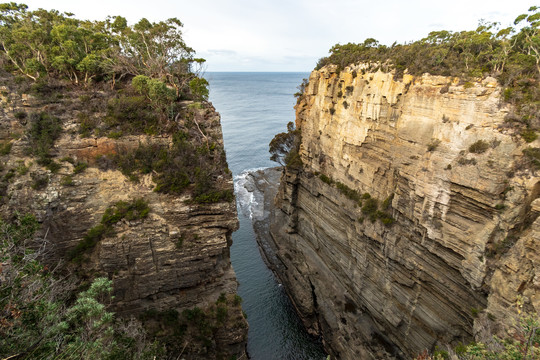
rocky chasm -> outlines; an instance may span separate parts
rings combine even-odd
[[[157,193],[151,173],[141,176],[138,182],[132,181],[120,171],[107,163],[107,156],[133,151],[143,144],[172,144],[172,135],[126,135],[116,139],[104,136],[82,137],[79,133],[80,114],[86,106],[81,99],[105,103],[114,95],[108,91],[64,92],[53,102],[31,95],[18,93],[8,86],[2,87],[0,137],[11,149],[2,155],[3,171],[12,175],[3,177],[1,212],[5,219],[16,213],[33,213],[41,224],[41,231],[37,238],[38,246],[46,249],[46,262],[53,265],[60,261],[66,273],[76,273],[80,279],[90,279],[96,276],[106,276],[113,280],[114,294],[113,309],[121,316],[145,316],[161,337],[171,335],[151,316],[200,307],[205,313],[215,311],[216,300],[226,295],[219,306],[227,306],[225,320],[221,319],[211,334],[205,333],[204,338],[188,324],[182,342],[176,345],[183,356],[193,359],[244,357],[247,338],[247,324],[238,301],[233,301],[238,284],[230,262],[231,233],[238,227],[235,202],[223,200],[213,203],[194,203],[189,191],[180,195]],[[84,254],[84,260],[79,265],[69,260],[69,254],[100,221],[107,209],[120,201],[127,202],[141,198],[146,201],[150,210],[146,218],[122,220],[113,225],[113,233],[106,236]],[[46,113],[59,118],[63,128],[50,153],[61,166],[57,171],[50,171],[29,154],[28,130],[32,125],[27,116],[16,116],[16,114]],[[204,128],[206,141],[213,140],[216,151],[224,152],[219,113],[209,104],[202,106],[188,101],[183,103],[186,116]],[[216,185],[232,193],[233,183],[230,171],[222,168]],[[186,123],[186,118],[179,118],[177,126],[181,129]],[[98,119],[105,117],[105,113],[99,111],[92,115]],[[75,170],[77,164],[88,164],[82,171]]]
[[[482,338],[485,332],[504,332],[515,311],[516,301],[520,296],[527,311],[540,311],[540,222],[537,218],[540,210],[540,184],[533,161],[522,151],[539,143],[527,144],[505,118],[513,109],[501,100],[501,87],[493,77],[466,83],[452,78],[428,75],[395,79],[392,73],[371,72],[363,65],[348,67],[341,72],[331,65],[311,73],[308,84],[296,107],[296,124],[303,134],[300,149],[303,166],[301,171],[287,169],[283,174],[270,219],[270,237],[262,238],[269,262],[287,288],[300,316],[313,334],[321,335],[332,357],[343,359],[374,358],[409,358],[437,346],[455,345]]]

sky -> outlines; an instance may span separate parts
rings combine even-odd
[[[399,43],[417,40],[436,30],[458,31],[475,29],[480,19],[499,22],[504,26],[510,25],[518,15],[526,12],[530,6],[535,5],[534,0],[456,0],[448,1],[426,0],[261,0],[99,0],[82,1],[64,0],[20,0],[32,10],[42,8],[74,13],[77,18],[94,20],[103,19],[108,15],[122,15],[132,24],[144,17],[151,21],[162,21],[175,16],[184,23],[183,35],[187,45],[195,49],[198,57],[206,58],[206,71],[259,71],[310,72],[315,66],[318,59],[327,55],[330,48],[337,43],[360,42],[371,37],[383,44],[390,45],[395,41]]]

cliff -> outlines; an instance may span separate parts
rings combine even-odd
[[[536,200],[540,193],[535,161],[529,146],[538,147],[538,140],[528,146],[505,119],[512,109],[501,100],[501,88],[495,79],[487,78],[474,82],[461,83],[459,79],[427,75],[416,77],[406,75],[398,81],[391,73],[370,72],[361,64],[339,72],[331,65],[311,73],[308,84],[296,107],[296,124],[303,134],[300,149],[303,166],[302,171],[286,170],[281,179],[271,230],[277,255],[274,265],[306,325],[315,334],[320,334],[333,357],[341,359],[376,358],[409,358],[438,345],[465,343],[482,336],[486,328],[502,332],[503,324],[511,322],[517,297],[521,296],[528,310],[540,310],[540,263],[538,206]]]
[[[157,338],[167,333],[159,323],[160,314],[177,313],[197,307],[215,318],[216,304],[229,304],[210,333],[190,335],[192,324],[180,324],[170,331],[176,334],[179,326],[187,326],[174,348],[190,359],[226,358],[245,355],[247,324],[238,301],[233,300],[237,287],[236,277],[230,262],[231,233],[238,227],[235,203],[229,198],[210,201],[195,201],[192,186],[180,193],[159,192],[153,177],[158,176],[156,170],[141,171],[136,182],[112,163],[115,156],[141,152],[141,144],[161,147],[160,158],[164,162],[165,150],[175,143],[173,133],[132,135],[99,134],[99,128],[89,136],[82,135],[84,122],[90,118],[98,124],[107,121],[107,103],[118,94],[114,91],[94,87],[60,88],[44,96],[17,91],[13,77],[3,78],[0,135],[5,151],[2,156],[2,200],[0,211],[5,219],[17,212],[35,214],[42,227],[35,246],[44,247],[48,264],[60,264],[66,274],[75,273],[82,283],[97,276],[106,276],[113,280],[114,294],[113,309],[122,316],[141,316]],[[204,144],[198,151],[209,151],[216,160],[217,177],[211,186],[232,195],[233,185],[231,173],[227,170],[219,115],[210,104],[185,101],[178,104],[180,115],[175,118],[174,131],[183,130],[189,141]],[[39,117],[34,114],[46,114],[57,119],[61,125],[60,134],[49,151],[56,169],[39,164],[44,161],[32,155],[32,132]],[[143,199],[149,209],[148,213],[120,217],[105,223],[105,216],[137,199]],[[106,226],[95,243],[88,245],[102,224]],[[135,157],[134,163],[139,164],[146,160]],[[200,132],[199,138],[190,136]]]

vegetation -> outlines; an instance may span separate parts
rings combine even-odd
[[[527,13],[517,17],[513,26],[502,28],[500,24],[481,21],[475,30],[454,32],[444,30],[430,32],[427,37],[413,42],[402,44],[395,43],[390,46],[380,44],[376,39],[370,38],[361,43],[337,44],[330,49],[330,55],[319,60],[316,70],[328,64],[338,65],[338,72],[351,64],[363,63],[368,64],[368,70],[395,71],[395,76],[400,77],[406,72],[413,75],[430,74],[463,78],[465,87],[471,87],[473,79],[488,76],[496,77],[504,87],[504,100],[515,105],[515,112],[508,117],[508,121],[515,122],[518,126],[536,130],[540,127],[540,87],[538,86],[540,78],[540,7],[532,6]]]
[[[58,170],[60,166],[55,163],[50,152],[56,139],[58,139],[62,131],[62,125],[60,119],[50,115],[44,111],[38,114],[36,113],[31,114],[30,117],[31,126],[28,132],[29,142],[28,152],[38,157],[38,164],[49,167],[47,168],[54,172]]]
[[[21,93],[31,93],[45,104],[54,104],[45,108],[46,112],[29,114],[28,153],[37,157],[39,164],[56,173],[61,167],[54,159],[54,143],[62,133],[61,115],[54,105],[58,104],[77,111],[80,137],[105,136],[115,139],[125,135],[170,135],[174,138],[171,146],[165,146],[162,139],[155,141],[151,139],[134,150],[120,151],[118,155],[108,155],[99,163],[117,167],[133,181],[137,181],[142,174],[152,174],[156,192],[179,194],[189,189],[193,191],[193,202],[209,203],[233,200],[233,193],[228,189],[223,191],[217,181],[227,166],[223,148],[208,130],[208,82],[199,76],[205,59],[195,58],[194,50],[187,46],[182,38],[182,23],[176,18],[154,23],[144,19],[131,26],[121,16],[109,17],[101,22],[73,19],[72,14],[43,10],[30,11],[26,5],[13,3],[0,4],[0,68],[17,76],[13,82]],[[84,171],[89,164],[72,162],[74,175]],[[11,142],[0,145],[0,155],[10,152]],[[18,111],[13,115],[21,121],[27,117],[26,112]],[[65,185],[73,185],[72,177],[65,177]],[[188,107],[182,100],[195,100]]]
[[[537,359],[540,355],[540,319],[538,314],[524,311],[523,308],[523,299],[518,295],[517,304],[517,315],[513,317],[512,331],[507,333],[507,337],[501,338],[493,335],[482,342],[474,342],[468,345],[461,344],[447,351],[438,349],[431,356],[426,350],[415,359],[420,360],[440,360],[454,358],[462,360],[506,359],[511,360],[530,360]],[[471,312],[474,317],[478,317],[480,312],[478,309],[471,308]],[[487,313],[487,318],[491,321],[495,320],[494,316]]]
[[[226,166],[223,150],[215,146],[203,144],[196,146],[196,140],[189,141],[187,132],[179,131],[173,136],[173,141],[171,146],[162,145],[157,143],[141,144],[134,150],[120,152],[112,156],[113,163],[129,178],[133,181],[138,181],[141,174],[151,174],[156,185],[153,191],[171,194],[179,194],[190,187],[193,189],[193,200],[198,203],[213,203],[221,201],[233,201],[233,194],[231,190],[223,190],[216,188],[216,179],[222,168]]]
[[[12,144],[11,142],[7,141],[3,142],[0,142],[0,155],[7,155],[11,152]]]
[[[151,308],[141,315],[140,319],[149,330],[150,336],[159,336],[172,352],[176,354],[186,350],[190,353],[206,354],[210,358],[225,358],[222,353],[224,349],[219,348],[220,344],[213,340],[218,332],[226,332],[238,327],[244,327],[245,323],[240,310],[241,298],[237,295],[227,295],[222,292],[215,303],[205,308],[196,307],[183,310],[180,314],[177,310],[158,311]],[[209,356],[213,354],[218,356]]]
[[[120,201],[109,207],[105,211],[99,224],[91,228],[80,243],[68,253],[68,259],[76,263],[80,263],[84,260],[84,256],[86,252],[94,248],[100,240],[107,236],[114,234],[113,226],[123,219],[130,221],[139,219],[143,219],[147,217],[150,211],[150,209],[147,203],[144,199],[136,199],[131,202]]]
[[[479,140],[469,146],[469,152],[472,153],[478,154],[483,153],[489,149],[489,145],[486,141],[482,140]]]
[[[104,22],[73,19],[72,14],[43,10],[29,11],[27,5],[12,3],[0,4],[0,53],[7,69],[22,75],[40,84],[42,80],[48,77],[67,79],[74,84],[86,84],[103,81],[114,86],[116,82],[125,78],[141,76],[149,78],[152,84],[161,84],[156,87],[150,86],[151,95],[172,89],[177,97],[195,96],[203,98],[206,83],[198,78],[197,74],[205,60],[194,57],[194,50],[186,45],[182,37],[181,29],[183,24],[175,18],[153,23],[144,18],[134,25],[128,25],[126,19],[120,16],[108,17]]]
[[[39,225],[32,215],[17,215],[13,222],[0,221],[0,255],[3,265],[0,286],[0,356],[4,358],[49,359],[151,359],[162,354],[160,346],[149,342],[140,324],[133,320],[128,322],[117,319],[108,309],[111,298],[112,282],[105,278],[95,278],[86,290],[76,293],[72,279],[58,278],[54,267],[46,266],[40,263],[39,258],[44,255],[45,248],[34,250],[30,246]]]
[[[393,224],[396,220],[387,212],[391,208],[391,204],[393,197],[393,193],[381,203],[378,199],[374,198],[368,193],[361,194],[357,191],[338,181],[336,181],[324,174],[319,174],[319,178],[325,183],[331,186],[335,186],[344,196],[353,201],[361,208],[363,215],[370,219],[371,223],[379,219],[384,225],[388,226]],[[366,219],[362,217],[358,220],[362,222]]]
[[[277,134],[270,143],[269,148],[269,152],[273,155],[269,158],[273,161],[277,162],[283,166],[294,169],[302,169],[302,163],[299,152],[301,141],[301,134],[300,129],[295,129],[294,122],[289,122],[287,125],[287,132]]]

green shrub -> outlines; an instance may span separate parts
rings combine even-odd
[[[240,306],[243,300],[238,294],[235,294],[233,301],[233,305],[236,306]]]
[[[14,113],[14,117],[18,120],[21,120],[26,119],[27,115],[28,114],[24,111],[18,111]]]
[[[122,135],[122,131],[112,131],[107,134],[108,139],[109,138],[114,139],[119,139]]]
[[[86,170],[88,166],[88,164],[84,162],[78,162],[74,167],[73,172],[74,174],[78,174],[84,172],[84,170]]]
[[[45,174],[34,173],[30,175],[33,180],[32,187],[32,188],[36,190],[41,190],[45,188],[48,184],[49,182],[49,177]]]
[[[350,199],[357,202],[361,201],[361,197],[358,191],[355,190],[350,188],[346,185],[340,182],[335,182],[336,186],[340,192]]]
[[[331,185],[335,182],[332,179],[324,174],[320,174],[319,177],[323,182],[329,185]]]
[[[64,186],[73,186],[74,184],[73,177],[71,175],[67,175],[62,178],[61,183]]]
[[[478,154],[483,153],[489,149],[489,143],[483,140],[479,140],[469,146],[469,152],[472,153]]]
[[[378,208],[378,200],[370,197],[370,198],[364,200],[361,210],[365,215],[371,215],[375,214]]]
[[[523,138],[527,143],[531,143],[532,142],[538,138],[538,136],[535,130],[531,129],[526,129],[520,133]]]
[[[34,113],[30,115],[31,126],[28,132],[29,141],[29,145],[28,149],[29,153],[38,157],[38,164],[49,167],[51,171],[56,172],[60,168],[54,164],[51,159],[50,151],[54,144],[54,143],[59,137],[62,131],[62,123],[59,119],[44,112],[38,114]]]
[[[8,155],[11,151],[12,147],[12,143],[8,141],[4,142],[0,142],[0,155]]]
[[[222,201],[231,201],[235,198],[230,190],[220,190],[215,188],[215,178],[225,163],[223,153],[214,145],[212,150],[203,145],[197,148],[189,141],[186,133],[179,131],[173,137],[173,144],[169,147],[159,144],[140,144],[137,149],[126,151],[120,151],[112,157],[112,161],[126,177],[133,181],[138,181],[141,174],[152,174],[152,178],[156,185],[153,191],[162,193],[179,194],[186,190],[192,185],[194,202],[201,203],[212,203]]]
[[[141,134],[148,130],[158,126],[158,118],[155,111],[152,109],[150,101],[145,96],[126,96],[123,95],[109,100],[107,108],[107,115],[105,119],[106,124],[110,127],[116,127],[128,134]]]

